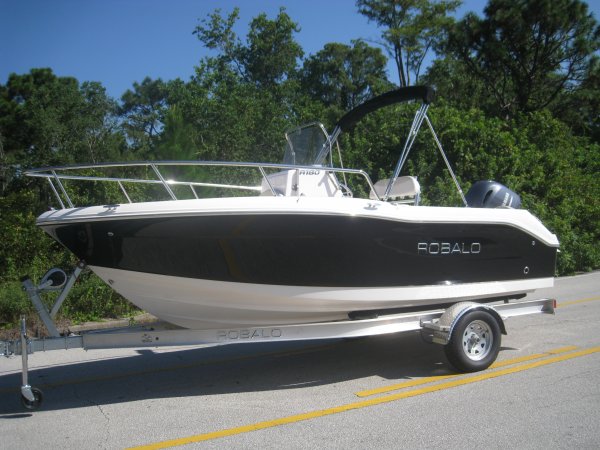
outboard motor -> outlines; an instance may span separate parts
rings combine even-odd
[[[496,208],[501,207],[518,209],[521,205],[521,201],[520,196],[500,183],[490,180],[486,181],[479,181],[473,184],[467,193],[465,198],[469,207],[484,208]]]

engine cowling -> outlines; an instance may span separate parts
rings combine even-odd
[[[521,200],[519,195],[500,183],[490,180],[480,181],[473,184],[467,193],[465,198],[469,207],[482,208],[512,208],[517,209],[521,207]]]

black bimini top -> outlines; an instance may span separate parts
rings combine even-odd
[[[382,94],[367,101],[358,106],[347,113],[337,122],[336,127],[339,127],[341,131],[345,131],[351,128],[361,119],[368,114],[380,108],[394,104],[415,100],[420,100],[426,104],[431,103],[435,97],[435,88],[428,86],[412,86],[401,88]]]

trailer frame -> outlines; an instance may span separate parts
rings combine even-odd
[[[0,354],[5,356],[22,355],[22,369],[21,401],[24,407],[31,410],[39,409],[43,401],[43,393],[28,383],[29,357],[32,353],[58,350],[81,349],[151,348],[170,346],[194,346],[206,344],[225,344],[354,338],[412,331],[419,331],[425,341],[445,346],[447,356],[452,365],[460,371],[476,371],[485,369],[495,361],[500,347],[501,334],[506,334],[504,320],[511,317],[535,314],[554,314],[557,300],[544,298],[536,300],[509,302],[493,305],[474,302],[460,302],[446,309],[431,309],[408,313],[382,315],[374,318],[277,326],[198,330],[186,329],[159,322],[148,325],[91,331],[76,335],[32,339],[27,335],[25,315],[21,320],[21,335],[19,340],[0,342]],[[483,332],[472,324],[482,320],[464,323],[471,313],[482,314],[489,318]],[[487,352],[485,358],[481,357],[480,346]],[[463,343],[455,343],[457,331]],[[489,333],[493,327],[497,333]]]

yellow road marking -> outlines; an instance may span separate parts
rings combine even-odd
[[[575,350],[579,348],[576,346],[565,346],[567,347],[563,347],[547,351],[547,353],[553,354],[557,354],[569,352]]]
[[[529,361],[542,358],[553,355],[569,352],[577,349],[579,347],[573,346],[560,347],[562,348],[553,349],[543,353],[523,356],[493,363],[490,367],[492,369],[500,368],[506,366]]]
[[[584,303],[600,300],[600,296],[596,296],[598,297],[594,297],[583,299],[561,302],[557,304],[557,307],[562,307],[567,306]]]
[[[254,424],[176,439],[131,448],[138,450],[162,449],[221,438],[298,422],[363,408],[387,403],[424,394],[460,386],[519,372],[571,359],[600,352],[600,346],[561,355],[526,364],[464,378],[454,380],[418,389],[411,390],[386,396],[307,413],[294,415],[269,421],[259,422]]]
[[[374,395],[426,384],[460,376],[465,374],[449,374],[447,375],[443,375],[421,378],[422,379],[411,380],[396,384],[374,389],[357,392],[355,395],[359,397],[366,397]],[[504,367],[510,365],[542,358],[555,354],[571,351],[576,349],[577,347],[573,346],[569,346],[548,351],[544,353],[524,356],[494,363],[489,367],[492,369]]]
[[[412,387],[418,386],[459,376],[459,374],[450,374],[448,375],[443,375],[427,377],[419,379],[406,381],[401,383],[396,384],[379,388],[357,392],[355,395],[359,397],[366,397],[374,395]]]

